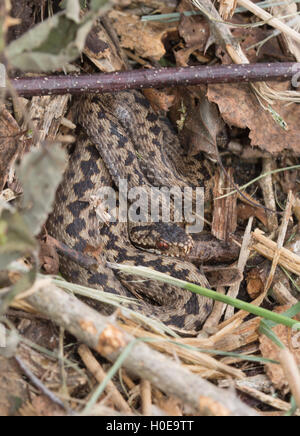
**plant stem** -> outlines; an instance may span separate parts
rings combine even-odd
[[[213,299],[213,300],[222,302],[244,311],[274,322],[280,324],[300,330],[300,323],[286,316],[262,308],[235,298],[230,297],[228,296],[192,283],[177,279],[173,277],[146,267],[139,267],[120,264],[108,264],[111,268],[120,270],[123,272],[130,274],[135,274],[142,277],[156,280],[176,286],[204,296]]]
[[[131,71],[108,73],[104,73],[89,75],[66,75],[35,77],[28,77],[11,79],[11,84],[19,95],[26,97],[41,95],[68,94],[96,93],[105,92],[114,92],[129,89],[138,89],[156,87],[160,87],[177,86],[181,85],[186,86],[197,85],[203,83],[225,83],[248,82],[282,80],[289,80],[300,71],[300,63],[259,63],[257,64],[234,65],[218,66],[198,66],[174,68],[142,69]]]

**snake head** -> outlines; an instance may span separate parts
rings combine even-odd
[[[155,223],[147,224],[140,223],[132,227],[130,231],[130,236],[134,245],[141,249],[171,257],[185,258],[190,252],[193,246],[193,239],[186,233],[184,229],[173,223]]]

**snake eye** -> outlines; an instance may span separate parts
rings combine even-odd
[[[156,245],[158,249],[163,250],[167,250],[169,249],[169,245],[166,242],[162,241],[157,241],[157,244]]]

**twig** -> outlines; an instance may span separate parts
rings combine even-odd
[[[98,361],[94,357],[89,349],[86,345],[81,345],[78,350],[79,355],[88,369],[94,376],[98,383],[102,383],[106,376],[105,372]],[[120,412],[124,412],[130,415],[132,412],[126,401],[124,399],[119,392],[112,381],[108,381],[105,391],[109,395],[111,400]]]
[[[209,21],[212,27],[218,41],[222,41],[224,47],[235,64],[249,64],[248,59],[237,39],[233,37],[229,27],[221,22],[221,18],[212,1],[210,0],[192,0],[195,5],[202,11]],[[299,102],[299,91],[282,91],[284,92],[275,91],[266,84],[266,80],[254,85],[253,81],[250,85],[261,107],[268,110],[262,100],[268,105],[272,105],[275,100],[279,100],[289,102]],[[298,67],[296,63],[295,69],[296,75]]]
[[[279,30],[285,34],[289,36],[299,43],[300,43],[300,33],[288,26],[283,22],[266,11],[262,9],[251,1],[249,0],[238,0],[238,4],[243,7],[250,11],[261,19],[266,21],[269,25]]]
[[[274,398],[274,396],[268,395],[254,388],[241,383],[238,380],[235,384],[236,388],[240,391],[245,393],[255,398],[263,403],[268,405],[274,408],[284,411],[288,412],[290,408],[290,404],[277,398]]]
[[[104,73],[89,75],[68,75],[36,77],[28,77],[11,79],[11,85],[20,96],[26,97],[39,95],[72,94],[112,92],[130,89],[138,89],[154,87],[176,86],[183,85],[187,86],[196,85],[203,83],[227,83],[284,80],[291,79],[300,69],[300,63],[274,63],[262,64],[258,63],[254,64],[217,66],[198,66],[174,68],[147,69],[142,69],[131,71],[108,73]]]
[[[34,375],[19,356],[15,356],[15,360],[16,360],[20,368],[23,372],[40,391],[45,395],[53,402],[58,405],[69,413],[73,414],[73,412],[53,393]]]
[[[159,336],[154,333],[147,331],[141,328],[129,326],[129,327],[124,323],[123,329],[128,332],[133,331],[133,334],[138,337],[148,338],[153,340],[152,347],[158,350],[172,355],[176,355],[179,359],[188,363],[193,363],[208,369],[212,369],[221,374],[225,374],[232,378],[236,378],[240,379],[244,376],[242,372],[238,369],[224,364],[211,356],[196,350],[192,350],[182,347],[174,342],[165,341]]]
[[[83,254],[80,252],[73,249],[72,249],[65,244],[57,240],[49,235],[47,235],[47,243],[52,244],[57,250],[61,255],[63,255],[70,260],[74,261],[79,265],[87,269],[97,266],[98,262],[96,259],[90,256]]]
[[[259,230],[260,229],[256,229],[253,236],[256,241],[252,248],[260,254],[270,260],[273,260],[278,249],[277,244],[262,234],[264,233]],[[285,248],[281,248],[280,255],[278,263],[287,270],[299,276],[300,276],[300,257],[296,254],[289,250]]]
[[[242,246],[238,262],[238,268],[241,274],[241,280],[240,280],[229,288],[227,295],[231,297],[236,298],[238,295],[243,278],[244,271],[250,254],[249,246],[251,241],[251,233],[253,221],[253,217],[250,217],[247,227],[244,234]],[[234,308],[231,306],[227,306],[225,314],[225,318],[226,320],[230,318],[234,315]]]
[[[203,330],[209,332],[209,333],[215,330],[220,321],[222,317],[226,307],[226,303],[216,301],[214,304],[213,309],[211,313],[207,319],[203,327]],[[225,295],[225,287],[223,286],[218,286],[216,290],[217,292],[222,294]]]
[[[252,305],[260,306],[268,292],[272,283],[275,272],[278,264],[290,271],[299,275],[300,275],[300,257],[283,247],[284,240],[286,233],[287,227],[292,211],[292,207],[295,200],[291,191],[289,194],[286,208],[280,229],[277,244],[262,234],[262,232],[257,228],[253,233],[253,238],[259,242],[252,245],[251,248],[273,261],[270,273],[267,282],[266,281],[264,292],[252,302]],[[225,321],[219,325],[219,330],[237,319],[243,319],[247,316],[247,312],[242,310],[238,312],[230,319]]]
[[[300,411],[300,375],[297,363],[293,354],[286,348],[283,348],[280,352],[278,357],[285,375],[289,383],[290,388]]]
[[[152,414],[152,408],[151,389],[151,383],[147,380],[143,379],[141,382],[140,387],[142,406],[142,414],[145,416],[151,416]]]
[[[272,167],[274,160],[270,157],[266,158],[263,158],[263,167],[262,174],[268,174],[260,180],[260,186],[263,192],[264,201],[267,208],[272,210],[276,210],[276,203],[274,193],[272,175],[271,176]],[[278,219],[276,214],[268,214],[267,216],[268,228],[269,232],[275,231],[278,227]]]
[[[182,367],[182,366],[149,347],[140,340],[135,339],[120,328],[112,324],[113,320],[100,314],[79,300],[51,284],[48,288],[43,287],[37,292],[28,298],[29,303],[42,313],[47,315],[55,322],[64,327],[77,338],[112,362],[122,358],[124,368],[143,379],[147,379],[155,386],[170,396],[175,396],[203,414],[215,414],[222,410],[234,416],[255,416],[256,412],[248,406],[242,403],[233,392],[222,390]],[[214,406],[220,406],[207,409],[207,401],[203,402],[204,398],[210,398]],[[130,343],[130,351],[124,357],[124,352],[128,349]]]

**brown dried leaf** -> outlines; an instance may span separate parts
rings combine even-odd
[[[120,12],[116,10],[110,12],[109,16],[117,33],[121,38],[121,42],[120,40],[121,47],[132,50],[138,55],[144,58],[150,58],[158,61],[165,55],[166,51],[162,40],[165,35],[174,29],[168,24],[154,22],[147,23],[141,22],[140,17],[136,16],[131,13]]]
[[[204,52],[209,35],[209,25],[207,21],[203,17],[197,16],[191,17],[183,16],[181,19],[178,30],[180,35],[184,40],[187,48],[196,47]]]
[[[265,40],[272,34],[273,30],[265,26],[263,27],[251,27],[247,28],[243,27],[232,28],[231,33],[234,39],[238,41],[244,53],[247,53],[247,58],[250,63],[265,62],[269,62],[271,58],[274,61],[287,61],[286,57],[283,53],[278,38],[272,38],[266,41]],[[221,59],[223,64],[232,64],[232,60],[227,51],[224,51],[223,44],[219,44],[216,49],[216,56]],[[236,14],[231,21],[236,24],[246,25],[249,24],[249,18],[243,14]],[[259,49],[256,45],[263,41],[265,41]]]
[[[199,49],[198,51],[198,46],[191,46],[193,47],[183,49],[179,49],[181,50],[175,52],[176,64],[177,66],[181,66],[185,67],[188,66],[189,59],[192,54],[196,57],[199,62],[208,62],[209,58],[203,55],[201,55]]]
[[[96,23],[93,27],[87,38],[84,51],[85,55],[93,62],[100,71],[107,72],[111,72],[118,71],[126,69],[125,67],[125,63],[119,48],[113,42],[113,38],[109,35],[101,21],[100,17]]]
[[[251,271],[248,273],[246,278],[247,282],[247,291],[251,299],[253,300],[255,299],[264,292],[264,282],[262,279],[260,272],[258,268],[254,268],[256,269],[249,270]]]
[[[47,274],[57,275],[59,272],[59,257],[56,249],[54,245],[51,241],[51,240],[46,237],[45,240],[40,240],[40,251],[39,253],[40,265],[43,271]]]
[[[242,280],[242,275],[238,268],[234,266],[228,266],[230,267],[222,266],[218,266],[212,265],[214,266],[203,266],[203,271],[209,282],[212,287],[215,288],[219,286],[231,286],[238,283]]]
[[[240,203],[238,206],[237,215],[238,213],[238,219],[242,221],[248,221],[251,216],[254,216],[261,221],[264,226],[267,227],[268,222],[267,221],[267,215],[265,210],[261,208],[252,206],[248,204],[244,204]]]
[[[280,340],[290,351],[294,356],[298,365],[300,365],[300,333],[282,325],[277,325],[272,329],[277,336],[278,336]],[[282,391],[284,395],[289,391],[289,387],[283,371],[280,365],[268,363],[267,362],[266,367],[267,374],[272,381],[275,387]],[[260,335],[259,339],[260,343],[260,349],[263,357],[275,360],[278,359],[279,348],[276,344],[264,335]],[[274,311],[278,313],[284,313],[292,306],[279,306]]]
[[[1,105],[0,108],[0,191],[2,190],[6,182],[8,173],[10,169],[12,163],[17,155],[20,143],[20,129],[17,123],[10,113],[6,109],[4,105]]]
[[[180,133],[180,137],[183,143],[187,144],[190,156],[196,155],[202,152],[206,152],[216,160],[218,155],[217,146],[217,139],[223,130],[225,125],[219,113],[217,106],[209,102],[205,95],[206,88],[190,87],[178,94],[177,103],[171,110],[171,120],[179,126]]]
[[[271,153],[279,153],[285,149],[293,151],[296,155],[300,155],[300,131],[299,127],[300,111],[300,105],[294,104],[288,106],[284,103],[276,103],[273,108],[284,120],[288,126],[288,130],[286,131],[276,123],[269,112],[265,110],[259,105],[258,101],[251,91],[248,85],[242,84],[231,84],[221,85],[217,85],[209,85],[208,90],[208,99],[217,104],[224,120],[228,125],[250,130],[249,136],[253,146],[257,146]],[[274,88],[286,86],[288,84],[278,84],[272,83],[272,87]]]
[[[150,88],[148,89],[144,89],[143,92],[149,101],[153,109],[157,112],[162,110],[167,112],[174,103],[175,97],[174,95],[169,95],[166,93],[162,91],[155,89]]]

